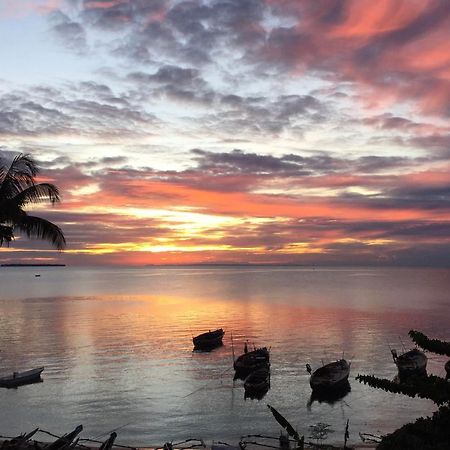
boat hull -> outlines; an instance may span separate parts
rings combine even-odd
[[[211,332],[204,333],[193,338],[194,350],[204,350],[208,351],[223,345],[222,339],[225,333],[222,328]]]
[[[42,381],[41,374],[45,367],[40,367],[42,368],[38,368],[23,372],[16,372],[9,376],[0,378],[0,387],[15,388],[19,386],[38,382]]]
[[[268,349],[264,347],[250,352],[245,353],[239,356],[234,363],[234,368],[236,372],[235,378],[240,378],[244,379],[251,373],[259,369],[269,369],[270,365],[270,357]]]
[[[248,375],[244,381],[244,387],[246,391],[262,391],[267,390],[270,385],[270,370],[267,368],[262,368],[255,371]]]
[[[400,375],[404,375],[426,373],[427,359],[426,355],[418,349],[414,349],[399,356],[395,359],[395,363],[398,369]]]
[[[350,365],[344,359],[336,361],[323,366],[316,370],[310,377],[310,385],[313,391],[327,391],[338,390],[347,385],[350,371]]]

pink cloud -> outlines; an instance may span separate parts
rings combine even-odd
[[[8,2],[2,2],[0,5],[0,17],[7,18],[11,17],[16,18],[25,16],[32,13],[36,12],[40,14],[47,14],[59,8],[65,0],[15,0]]]
[[[325,0],[314,2],[280,1],[266,0],[278,13],[297,17],[298,23],[295,28],[274,30],[264,49],[263,57],[269,60],[283,62],[300,71],[317,70],[331,73],[340,80],[354,81],[364,88],[363,94],[368,104],[379,104],[384,99],[387,104],[397,101],[416,101],[423,112],[434,114],[449,114],[450,92],[450,54],[447,43],[450,39],[450,6],[448,2],[437,0],[420,1],[402,0],[361,1],[353,0],[338,2]]]

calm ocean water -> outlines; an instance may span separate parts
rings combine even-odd
[[[57,268],[0,268],[0,374],[44,365],[43,382],[14,389],[0,389],[0,434],[13,435],[39,427],[58,433],[67,432],[80,423],[84,425],[83,437],[100,437],[119,427],[117,443],[136,445],[161,445],[166,441],[197,437],[226,441],[235,444],[240,436],[251,433],[279,433],[279,427],[266,406],[272,404],[308,437],[308,426],[325,421],[335,430],[327,442],[340,442],[348,417],[352,442],[359,442],[358,432],[379,434],[389,432],[406,422],[435,410],[433,402],[387,393],[362,385],[353,379],[359,372],[392,379],[396,373],[388,347],[413,347],[406,333],[413,327],[435,337],[450,340],[450,271],[421,269],[325,268],[320,269],[283,267],[75,268]],[[236,354],[242,353],[244,341],[271,347],[271,389],[261,401],[245,399],[242,382],[233,382],[231,334]],[[309,405],[310,389],[305,364],[310,363],[314,369],[324,361],[340,358],[343,352],[352,363],[350,380],[351,392],[334,404],[314,402]],[[192,335],[219,327],[225,328],[224,346],[210,353],[192,353]],[[443,376],[444,359],[430,354],[429,372]]]

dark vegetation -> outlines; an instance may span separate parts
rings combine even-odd
[[[432,417],[420,418],[414,422],[405,425],[389,435],[383,437],[381,442],[377,448],[381,450],[396,450],[400,449],[417,450],[450,450],[450,382],[443,378],[436,376],[413,375],[399,382],[383,379],[368,375],[357,375],[356,380],[375,388],[382,389],[388,392],[397,393],[413,397],[418,397],[432,400],[438,406],[438,410],[434,413]],[[430,339],[421,332],[411,330],[409,334],[413,341],[421,348],[437,354],[450,356],[450,343],[434,339]]]
[[[53,204],[60,201],[60,195],[57,187],[50,183],[37,183],[36,178],[39,172],[37,165],[30,155],[19,154],[12,159],[7,157],[5,153],[0,153],[0,247],[4,244],[8,245],[14,238],[16,233],[23,233],[29,238],[39,239],[48,241],[59,250],[65,249],[66,243],[64,234],[58,226],[45,219],[28,214],[24,209],[28,205],[34,203],[49,202]]]

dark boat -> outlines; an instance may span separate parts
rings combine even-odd
[[[269,386],[270,382],[270,369],[266,367],[263,367],[249,374],[244,381],[244,388],[247,390],[264,390]]]
[[[244,398],[251,398],[262,399],[267,392],[270,388],[270,369],[267,367],[262,367],[249,374],[244,381],[244,390],[245,388]]]
[[[269,351],[266,347],[262,347],[249,352],[246,352],[238,357],[234,363],[234,368],[236,372],[236,377],[239,378],[244,377],[253,372],[261,368],[266,368],[267,370],[270,366],[270,356]]]
[[[193,338],[194,350],[210,350],[217,347],[223,345],[222,340],[225,333],[222,328],[214,331],[209,331],[205,333],[199,335]]]
[[[327,391],[339,389],[348,382],[348,378],[350,371],[350,364],[344,359],[343,359],[327,364],[315,370],[310,377],[310,385],[313,390],[320,390]],[[310,374],[311,372],[311,367],[307,363],[307,369]]]
[[[445,365],[446,374],[446,378],[447,380],[450,379],[450,360],[448,360]]]
[[[404,375],[418,373],[422,373],[426,372],[427,360],[426,354],[416,348],[398,356],[396,350],[391,350],[391,351],[394,362],[398,368],[399,374]]]
[[[11,375],[4,377],[0,378],[0,387],[13,388],[23,385],[37,382],[42,381],[40,376],[45,367],[41,367],[22,372],[15,372]]]

